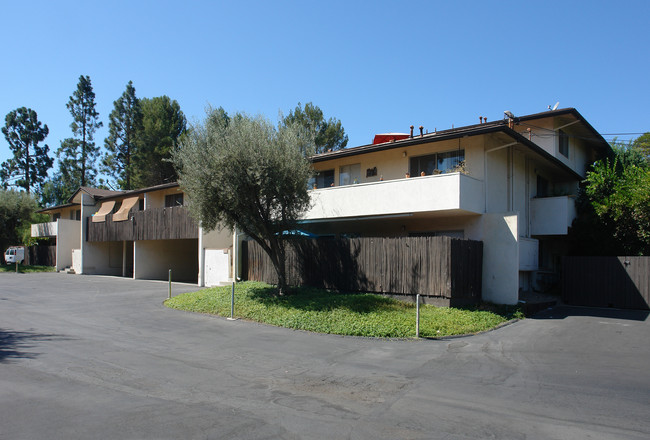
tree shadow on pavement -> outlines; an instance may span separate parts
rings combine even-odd
[[[40,342],[58,340],[66,340],[67,338],[60,335],[42,333],[27,331],[16,331],[0,328],[0,363],[4,363],[16,359],[33,359],[40,354],[29,350],[34,348]]]

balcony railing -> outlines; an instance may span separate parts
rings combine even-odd
[[[38,237],[55,237],[57,234],[57,222],[51,222],[36,224],[31,224],[31,236],[35,238]]]
[[[531,199],[530,207],[531,235],[566,235],[568,230],[576,216],[575,198],[571,196],[560,196],[556,197],[536,198]]]
[[[304,220],[351,217],[372,216],[422,212],[453,211],[479,214],[484,212],[485,207],[483,182],[461,173],[452,173],[433,176],[428,176],[319,189],[312,191],[312,207],[304,216]]]
[[[187,207],[173,207],[169,208],[157,208],[131,212],[127,221],[113,222],[112,215],[108,215],[105,222],[93,222],[87,219],[87,241],[94,242],[117,241],[159,240],[170,239],[187,239],[198,238],[198,226],[195,220],[191,218]]]

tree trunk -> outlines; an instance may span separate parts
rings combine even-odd
[[[285,248],[283,243],[280,242],[281,238],[275,238],[270,241],[270,248],[271,250],[270,257],[276,271],[278,278],[278,294],[281,296],[285,294],[287,286],[286,273]]]

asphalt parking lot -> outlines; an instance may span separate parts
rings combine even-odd
[[[650,320],[647,312],[575,308],[558,308],[485,334],[446,340],[381,340],[316,334],[166,309],[162,304],[167,295],[167,283],[117,278],[50,273],[44,274],[0,274],[0,439],[518,439],[650,439]],[[174,284],[174,294],[197,289],[193,286]]]

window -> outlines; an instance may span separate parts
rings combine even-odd
[[[183,196],[182,192],[177,194],[170,194],[165,196],[165,207],[173,207],[182,206],[183,204]]]
[[[457,150],[448,152],[438,153],[429,155],[413,157],[410,160],[410,172],[411,176],[415,177],[419,176],[423,172],[428,175],[450,172],[465,159],[464,150]]]
[[[82,220],[81,219],[81,211],[80,209],[75,211],[75,219],[78,221]]]
[[[360,164],[354,164],[350,165],[341,166],[339,172],[339,184],[340,186],[353,184],[357,184],[361,182],[361,169]]]
[[[569,136],[564,132],[565,131],[559,130],[559,153],[568,158],[569,156]]]
[[[139,210],[142,211],[144,210],[144,199],[142,198],[140,199],[139,200]]]
[[[61,219],[61,213],[54,213],[52,216],[52,221],[57,221],[60,217]]]
[[[548,180],[543,177],[539,175],[537,175],[537,189],[536,196],[539,197],[548,197],[549,191],[549,184]]]
[[[334,169],[330,169],[332,170],[319,171],[311,183],[311,187],[315,184],[317,188],[327,188],[333,186],[334,182],[334,173],[335,173]]]

